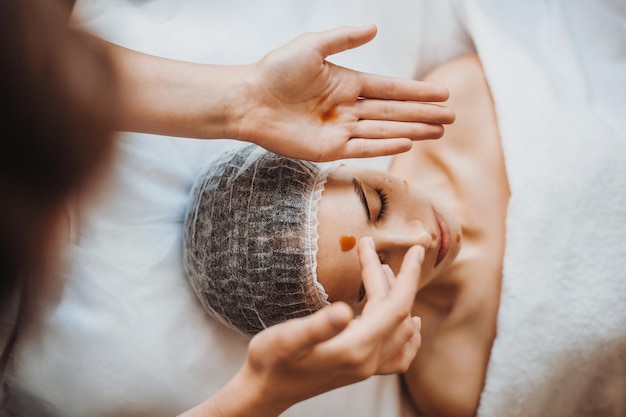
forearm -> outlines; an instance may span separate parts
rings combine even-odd
[[[117,66],[121,109],[118,130],[141,132],[173,136],[209,139],[216,138],[240,139],[238,128],[248,94],[250,71],[249,65],[223,66],[183,62],[145,54],[107,43],[107,47],[110,51]]]

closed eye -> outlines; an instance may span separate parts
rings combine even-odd
[[[380,188],[375,188],[374,190],[380,201],[380,207],[375,219],[373,217],[368,201],[365,191],[361,183],[355,178],[352,179],[354,189],[364,209],[367,218],[370,223],[375,222],[381,222],[387,212],[388,206],[388,197],[386,193]]]
[[[387,212],[388,204],[388,197],[386,193],[381,189],[380,188],[376,188],[375,190],[378,195],[379,196],[381,205],[380,206],[380,210],[377,217],[376,222],[378,222],[382,221],[384,217]]]

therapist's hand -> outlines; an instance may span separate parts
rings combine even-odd
[[[399,274],[391,285],[370,239],[364,237],[359,243],[358,248],[368,300],[361,316],[355,319],[349,306],[343,303],[336,303],[305,318],[291,320],[271,327],[256,335],[250,342],[247,360],[237,375],[203,406],[210,412],[199,415],[243,416],[252,415],[259,417],[277,416],[295,403],[342,386],[354,383],[376,374],[401,373],[407,370],[415,356],[421,342],[419,319],[410,315],[417,288],[417,281],[424,255],[423,247],[413,247],[406,254]]]
[[[342,27],[322,32],[303,34],[289,43],[271,52],[251,67],[249,89],[244,95],[245,101],[238,109],[239,115],[238,138],[256,143],[274,152],[288,156],[316,161],[395,154],[409,150],[413,140],[440,138],[443,133],[443,125],[454,122],[454,112],[449,108],[434,103],[446,101],[449,93],[444,87],[424,82],[362,73],[338,66],[325,60],[328,56],[363,45],[373,39],[376,34],[376,27],[372,25],[360,28]]]

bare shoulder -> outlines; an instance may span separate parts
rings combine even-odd
[[[443,84],[449,89],[457,92],[466,91],[471,91],[480,93],[483,87],[480,84],[485,81],[482,65],[477,54],[468,54],[462,55],[434,68],[431,72],[426,75],[425,80],[430,82]]]
[[[463,159],[464,167],[469,163],[475,163],[479,168],[481,164],[473,157],[482,153],[487,148],[495,148],[500,146],[494,107],[489,87],[484,75],[481,63],[477,55],[473,54],[456,58],[436,68],[426,76],[425,81],[441,85],[447,88],[451,94],[446,104],[456,112],[456,119],[454,123],[445,127],[445,132],[442,138],[438,140],[416,142],[410,151],[395,157],[392,169],[399,175],[413,172],[416,165],[416,159],[429,167],[428,160],[432,160],[435,166],[447,161],[456,164]]]

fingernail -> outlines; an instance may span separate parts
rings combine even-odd
[[[425,249],[421,246],[416,246],[416,255],[417,259],[420,264],[423,263],[425,255]]]
[[[367,239],[369,246],[373,249],[375,249],[375,243],[372,237],[368,237],[365,239]]]
[[[415,316],[414,315],[413,320],[418,330],[421,330],[421,318],[417,316]]]

